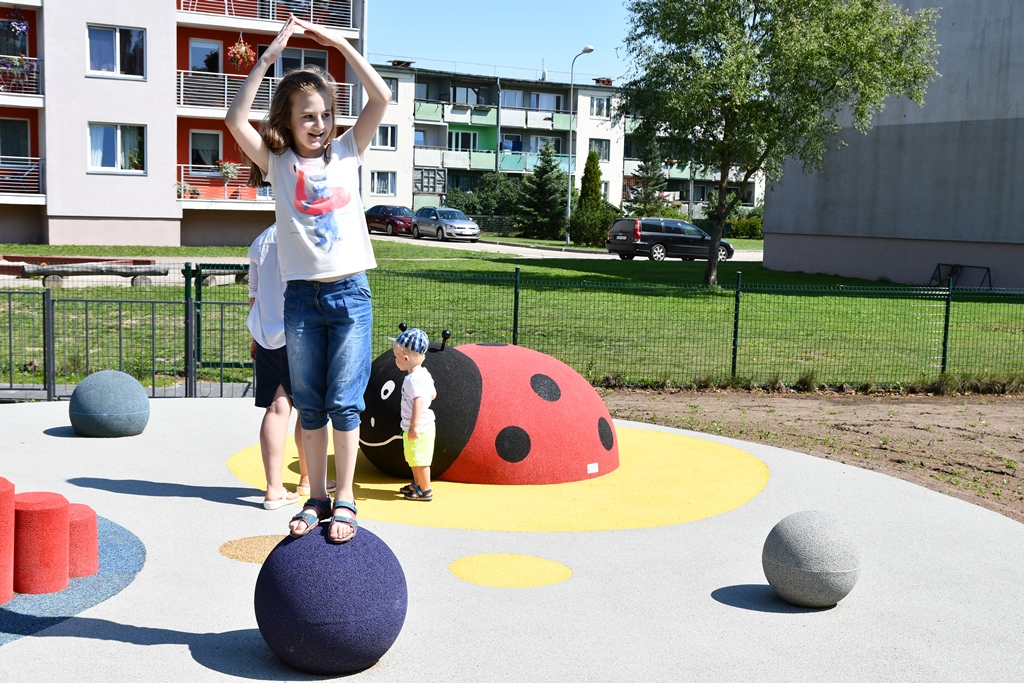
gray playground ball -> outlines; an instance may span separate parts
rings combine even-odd
[[[90,375],[79,384],[71,396],[69,410],[72,427],[78,435],[90,437],[121,437],[141,434],[148,423],[150,412],[149,398],[146,391],[136,379],[125,373],[113,370],[103,370]]]
[[[797,606],[816,608],[833,606],[849,594],[855,585],[860,573],[859,550],[849,529],[834,515],[818,511],[802,511],[787,516],[774,527],[766,538],[762,554],[762,566],[769,584],[782,599]]]

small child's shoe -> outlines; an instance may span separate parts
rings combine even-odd
[[[414,482],[409,490],[404,491],[404,497],[406,500],[417,501],[431,501],[433,498],[432,493],[432,489],[422,490]]]

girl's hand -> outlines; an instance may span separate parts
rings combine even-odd
[[[289,18],[262,56],[263,59],[270,63],[276,62],[286,47],[290,38],[294,32],[296,27],[296,18],[290,15]]]
[[[335,32],[320,25],[305,21],[292,15],[289,21],[294,21],[295,25],[302,29],[306,34],[320,44],[327,46],[334,46],[342,39],[336,35],[331,35]]]

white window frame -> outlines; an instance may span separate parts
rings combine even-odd
[[[397,125],[391,124],[381,124],[371,143],[371,147],[377,149],[397,149]]]
[[[396,196],[396,180],[397,174],[393,171],[371,171],[370,194],[382,196]],[[384,181],[384,188],[380,191],[381,181]]]
[[[606,119],[611,117],[611,97],[590,97],[590,116],[596,118],[601,118]]]
[[[596,151],[598,154],[599,161],[604,162],[610,161],[610,140],[606,139],[601,139],[591,138],[588,143],[588,151]]]
[[[450,88],[450,93],[451,103],[461,105],[472,106],[484,104],[483,86],[453,85]],[[464,95],[465,99],[459,99],[460,95]]]
[[[195,71],[192,61],[192,52],[193,46],[198,46],[202,45],[211,46],[216,46],[217,50],[218,58],[217,70],[212,73],[223,73],[224,48],[223,41],[203,38],[194,38],[189,38],[189,71]]]
[[[322,50],[309,48],[287,47],[284,51],[300,52],[299,63],[300,68],[306,66],[307,58],[307,54],[315,54],[323,56],[323,67],[325,71],[329,71],[329,54],[327,50]],[[282,77],[284,72],[283,62],[285,57],[283,52],[274,65],[274,77]],[[257,56],[261,57],[270,45],[260,45],[257,49]]]
[[[390,87],[391,94],[389,103],[398,103],[398,96],[399,78],[382,76],[383,81]]]
[[[87,140],[87,172],[91,174],[148,175],[148,126],[140,124],[119,124],[103,122],[89,122]],[[122,127],[132,127],[143,128],[143,157],[144,161],[142,169],[120,168],[120,156]],[[93,127],[115,128],[115,166],[92,166],[92,147],[91,143]]]
[[[563,98],[561,94],[542,92],[533,92],[531,95],[531,109],[538,111],[562,111],[562,106]],[[544,98],[553,98],[553,107],[542,106]]]
[[[136,80],[146,80],[148,64],[148,34],[146,29],[138,27],[119,26],[99,24],[87,24],[86,57],[86,72],[88,76],[97,77]],[[121,73],[120,55],[121,31],[141,31],[143,35],[143,53],[141,74],[127,74]],[[91,69],[92,55],[92,42],[89,36],[90,30],[111,31],[114,36],[114,71],[96,70]]]
[[[450,151],[474,151],[478,150],[478,133],[469,131],[449,131],[448,136],[448,145],[447,149]],[[462,144],[462,138],[465,134],[469,136],[471,146],[467,147]],[[458,136],[454,138],[459,144],[453,147],[453,136]]]
[[[561,138],[553,136],[545,136],[535,135],[530,137],[530,152],[538,154],[542,151],[545,146],[545,142],[550,142],[556,154],[561,154]]]
[[[189,129],[189,163],[191,175],[206,177],[220,177],[221,175],[214,162],[214,168],[206,170],[194,170],[195,164],[192,163],[192,152],[194,148],[193,137],[195,133],[210,135],[216,135],[218,139],[218,152],[215,160],[223,158],[223,135],[221,131],[213,130]]]
[[[524,91],[520,90],[501,90],[501,107],[523,108],[524,96]]]
[[[605,201],[609,200],[610,185],[610,181],[601,181],[601,188],[602,196]]]
[[[424,129],[414,129],[414,147],[418,147],[427,146],[427,131]],[[422,138],[422,144],[416,141]]]

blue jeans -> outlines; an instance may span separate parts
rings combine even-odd
[[[286,288],[284,311],[285,333],[293,403],[300,414],[303,429],[314,430],[324,427],[329,419],[336,430],[349,431],[359,427],[361,413],[365,407],[363,396],[369,377],[372,360],[372,321],[371,294],[365,273],[361,273],[336,282],[289,281]]]

